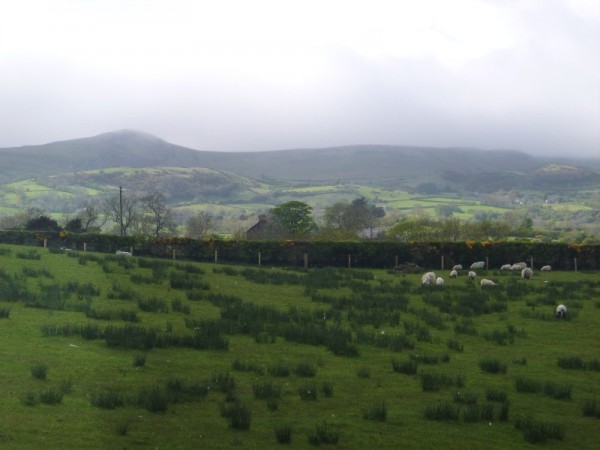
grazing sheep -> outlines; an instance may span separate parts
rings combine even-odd
[[[124,251],[117,250],[116,253],[117,256],[131,257],[132,255],[132,253]]]
[[[511,268],[513,270],[522,270],[527,267],[527,264],[524,262],[520,262],[512,265]]]
[[[473,271],[469,271],[468,276],[469,279],[471,280],[475,280],[476,276],[476,273]]]
[[[541,271],[551,271],[551,267],[550,265],[546,265],[540,268]]]
[[[533,276],[533,270],[530,268],[525,268],[521,270],[521,275],[523,279],[531,279]]]
[[[434,272],[426,272],[422,277],[422,285],[426,285],[435,284],[436,280],[436,276]]]
[[[501,266],[500,270],[503,271],[508,271],[512,270],[512,268],[511,264],[505,264]]]
[[[444,279],[441,277],[437,277],[435,281],[436,285],[441,286],[445,285],[444,284]]]
[[[487,279],[482,279],[480,282],[481,287],[496,286],[496,283],[491,280]]]
[[[556,317],[559,318],[566,318],[567,309],[565,305],[561,304],[557,306],[556,313]]]
[[[480,269],[484,269],[485,267],[485,262],[483,261],[477,261],[479,262],[474,262],[470,267],[471,270]]]
[[[458,264],[458,265],[453,266],[453,269],[452,270],[458,271],[463,269],[462,265]]]
[[[450,273],[450,278],[457,278],[458,272],[457,274],[457,270],[453,269]]]

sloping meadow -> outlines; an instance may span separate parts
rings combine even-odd
[[[536,272],[530,281],[513,272],[481,271],[473,282],[462,272],[455,280],[447,278],[444,286],[421,286],[421,274],[405,274],[393,271],[325,268],[298,270],[188,262],[0,245],[0,443],[15,448],[229,448],[276,448],[288,442],[297,447],[332,445],[341,448],[522,448],[543,443],[571,448],[596,448],[600,438],[600,284],[598,273],[570,272]],[[482,289],[478,281],[482,276],[494,280],[498,285]],[[566,319],[555,318],[556,305],[567,305]]]

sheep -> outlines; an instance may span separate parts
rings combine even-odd
[[[435,284],[439,286],[443,286],[444,284],[444,279],[441,277],[437,277],[435,281]]]
[[[422,285],[426,285],[435,284],[436,280],[436,276],[434,272],[426,272],[422,277]]]
[[[551,266],[549,265],[545,265],[539,270],[544,271],[551,271]]]
[[[482,279],[480,282],[481,287],[496,286],[496,283],[491,280],[487,279]]]
[[[132,253],[124,251],[117,250],[116,253],[117,256],[131,257],[132,255]]]
[[[450,278],[457,278],[458,272],[457,274],[457,270],[452,270],[450,273]]]
[[[567,309],[565,305],[561,304],[556,308],[556,317],[559,318],[566,318]]]
[[[525,268],[521,270],[521,275],[523,279],[531,279],[533,276],[533,270],[530,268]]]
[[[476,273],[473,271],[469,271],[468,276],[469,279],[471,280],[475,280],[476,276]]]
[[[454,265],[452,270],[458,271],[463,269],[462,265],[458,264],[459,265]]]
[[[484,269],[485,267],[485,262],[483,261],[477,261],[479,262],[474,262],[470,267],[471,270],[480,269]]]
[[[501,266],[500,270],[503,271],[508,271],[512,270],[512,268],[511,264],[505,264]]]
[[[527,267],[527,264],[524,262],[520,262],[512,265],[511,268],[513,270],[522,270]]]

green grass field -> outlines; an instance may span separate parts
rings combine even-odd
[[[98,254],[51,251],[47,249],[0,245],[0,443],[3,448],[280,448],[288,437],[292,448],[362,448],[457,449],[558,448],[596,449],[600,440],[600,282],[597,272],[536,272],[532,280],[522,280],[518,274],[493,271],[477,274],[499,283],[487,290],[462,275],[450,280],[444,270],[445,286],[421,286],[421,275],[379,270],[318,269],[300,270],[208,264]],[[558,302],[569,307],[566,321],[553,317]]]

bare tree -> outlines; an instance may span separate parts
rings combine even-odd
[[[214,227],[214,216],[209,212],[203,211],[194,216],[187,219],[186,224],[186,236],[192,238],[197,239],[201,239],[207,236],[213,231]]]
[[[126,234],[132,227],[135,228],[136,223],[140,218],[140,204],[139,199],[135,196],[122,196],[122,203],[118,195],[107,199],[104,204],[104,211],[107,218],[115,223],[121,230],[122,234]]]
[[[141,199],[145,212],[143,222],[150,224],[153,236],[157,236],[166,231],[171,231],[175,228],[174,223],[173,214],[171,208],[167,206],[166,198],[161,192],[154,192]]]
[[[105,218],[102,223],[97,223],[102,220],[102,216],[101,205],[97,199],[88,199],[85,205],[83,210],[78,215],[81,220],[82,226],[82,231],[86,232],[90,230],[96,223],[99,228],[106,222]]]

